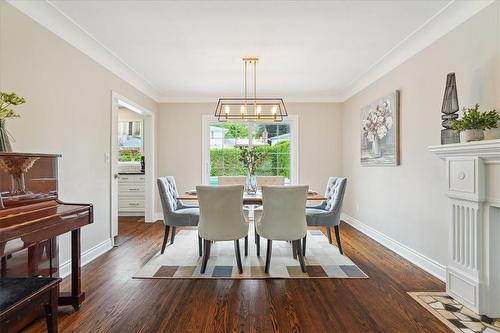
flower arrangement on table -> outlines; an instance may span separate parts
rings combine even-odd
[[[26,102],[24,98],[16,95],[14,92],[10,93],[0,92],[0,151],[11,151],[10,139],[9,138],[10,135],[7,131],[5,127],[6,121],[8,119],[20,117],[10,106],[17,106],[25,103]]]
[[[366,117],[362,122],[362,133],[372,145],[372,152],[376,155],[380,153],[379,145],[379,141],[386,136],[389,132],[393,125],[393,118],[390,110],[390,101],[386,101],[381,105],[377,105],[376,109],[369,112]]]
[[[245,147],[241,147],[240,160],[244,165],[248,173],[246,183],[246,190],[248,194],[256,193],[257,190],[256,177],[255,178],[256,169],[262,165],[268,154],[267,152],[258,151],[254,148]]]

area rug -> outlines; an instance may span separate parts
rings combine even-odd
[[[496,333],[500,332],[500,319],[493,319],[483,316],[478,315],[449,296],[444,292],[411,292],[407,293],[442,322],[450,328],[453,332],[464,333],[482,332],[483,333]]]
[[[210,256],[205,274],[200,273],[201,264],[202,260],[198,252],[198,237],[197,230],[182,230],[177,233],[174,244],[167,246],[163,255],[158,252],[135,274],[133,278],[184,279],[251,279],[284,278],[288,279],[301,278],[369,278],[366,274],[345,255],[341,255],[337,247],[329,243],[327,238],[320,230],[309,230],[307,236],[307,246],[305,259],[306,273],[302,273],[298,259],[293,259],[291,243],[283,241],[273,241],[272,259],[269,275],[264,272],[265,265],[267,241],[261,237],[261,257],[256,256],[256,246],[254,242],[253,225],[249,227],[249,247],[248,256],[244,257],[244,241],[240,240],[240,245],[243,268],[243,274],[239,274],[236,263],[233,241],[219,241],[212,244]]]

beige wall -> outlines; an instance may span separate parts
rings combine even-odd
[[[159,105],[157,116],[157,140],[158,154],[157,175],[175,175],[180,192],[190,189],[202,182],[202,114],[213,114],[215,107],[215,103],[166,103]],[[309,184],[311,188],[323,192],[328,176],[341,174],[341,115],[340,104],[332,103],[287,103],[288,114],[298,115],[299,139],[299,182]]]
[[[447,203],[444,193],[445,163],[427,151],[427,146],[440,144],[441,116],[440,112],[446,76],[450,72],[455,72],[457,77],[458,96],[461,107],[480,103],[483,109],[500,108],[499,23],[500,3],[496,3],[481,12],[373,84],[345,102],[343,106],[343,162],[342,171],[349,179],[344,211],[365,224],[440,263],[445,264],[447,241],[447,227],[446,223]],[[401,90],[401,165],[397,167],[360,167],[360,108],[395,89]]]
[[[27,103],[18,108],[21,118],[9,121],[8,128],[16,140],[13,144],[14,151],[58,153],[63,155],[59,163],[60,198],[64,201],[73,202],[93,203],[95,208],[95,223],[82,229],[82,252],[101,243],[110,237],[110,165],[105,160],[105,153],[110,154],[110,131],[111,91],[113,90],[150,110],[156,110],[157,106],[155,102],[142,94],[79,51],[20,12],[4,1],[0,1],[0,91],[13,91],[26,98]],[[61,263],[69,258],[69,240],[66,234],[60,241]]]
[[[446,74],[453,71],[457,73],[459,100],[462,106],[478,102],[485,108],[500,108],[500,22],[500,6],[497,2],[344,103],[287,103],[288,112],[299,117],[299,181],[310,185],[312,189],[323,191],[327,178],[332,175],[348,176],[348,190],[344,208],[345,212],[390,237],[440,263],[444,263],[446,255],[446,200],[444,196],[444,163],[427,151],[427,146],[440,143],[440,110]],[[212,114],[215,105],[211,103],[157,104],[68,44],[6,3],[0,1],[0,90],[17,92],[29,101],[18,109],[23,118],[10,121],[8,127],[16,139],[13,146],[16,151],[58,152],[63,154],[60,164],[60,198],[69,202],[91,202],[95,204],[95,224],[83,229],[83,251],[109,238],[110,232],[109,164],[105,160],[105,154],[110,152],[110,114],[112,90],[157,113],[157,175],[175,175],[181,192],[201,183],[202,173],[201,128],[203,114]],[[401,166],[361,168],[359,161],[359,111],[362,106],[395,89],[401,90]],[[64,236],[61,245],[61,261],[68,259],[68,239]]]

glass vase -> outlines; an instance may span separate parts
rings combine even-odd
[[[257,183],[255,174],[248,174],[246,178],[245,189],[247,194],[252,195],[256,194],[257,190]]]
[[[373,158],[374,157],[379,157],[381,156],[381,152],[380,141],[378,137],[376,135],[373,141],[371,149]]]
[[[3,121],[0,121],[0,152],[11,152],[12,150],[9,135],[6,129],[5,124],[5,120],[1,120]]]

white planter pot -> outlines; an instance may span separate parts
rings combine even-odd
[[[460,142],[464,143],[467,142],[475,141],[479,141],[484,139],[484,131],[480,129],[472,129],[470,130],[466,130],[460,133]]]

